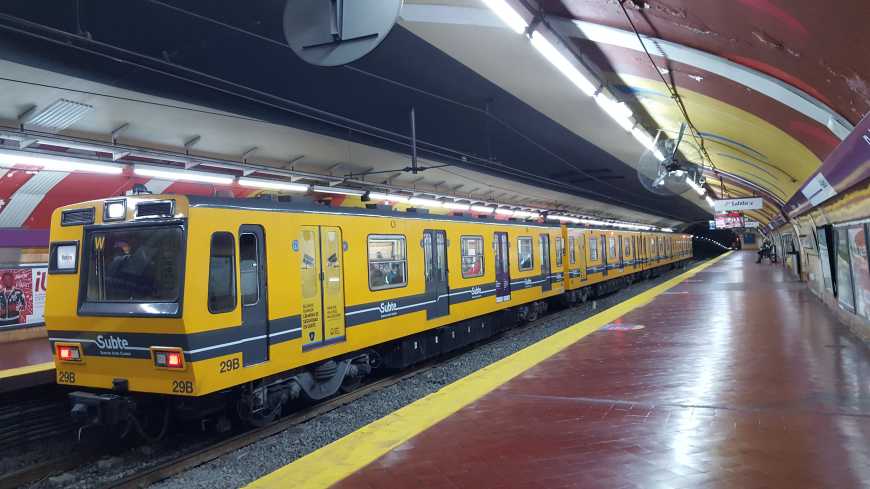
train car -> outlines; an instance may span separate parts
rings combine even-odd
[[[58,209],[52,216],[49,272],[51,287],[46,303],[45,319],[56,362],[58,383],[89,389],[70,393],[76,418],[106,425],[137,416],[155,402],[179,416],[223,411],[229,406],[245,421],[256,425],[273,419],[290,398],[321,399],[356,385],[376,367],[400,368],[483,339],[516,322],[534,320],[552,300],[563,296],[579,261],[584,262],[585,280],[599,284],[637,272],[636,242],[646,234],[568,229],[564,226],[374,209],[336,208],[307,203],[286,203],[269,200],[136,195],[71,205]],[[600,252],[581,248],[601,238]],[[668,243],[672,236],[649,235]]]

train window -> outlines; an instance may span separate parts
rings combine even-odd
[[[575,264],[576,260],[576,256],[575,239],[572,235],[569,238],[569,264]]]
[[[259,300],[259,278],[258,247],[257,236],[250,233],[245,233],[240,235],[239,242],[241,289],[243,305],[248,306],[256,304]]]
[[[590,260],[594,261],[598,259],[598,242],[597,238],[591,237],[589,240],[589,244]]]
[[[234,310],[236,306],[235,261],[235,246],[233,234],[226,232],[217,232],[212,234],[210,250],[210,255],[208,285],[208,310],[212,313],[224,313]]]
[[[403,235],[369,235],[368,240],[369,286],[371,290],[377,290],[401,287],[407,285],[407,276],[406,241]]]
[[[631,242],[629,238],[623,238],[624,244],[624,251],[625,256],[631,256],[632,249],[631,248]]]
[[[86,302],[176,302],[179,296],[181,275],[183,265],[182,228],[175,226],[150,226],[134,228],[128,227],[89,233],[89,247],[87,263],[83,265],[86,271]]]
[[[556,266],[561,268],[563,261],[564,248],[563,241],[563,237],[556,237],[555,241],[556,253]]]
[[[465,236],[461,236],[461,268],[463,278],[481,277],[484,273],[484,259],[483,255],[484,243],[483,238],[477,236],[473,237]]]
[[[617,257],[616,252],[616,245],[615,238],[611,237],[609,238],[608,239],[608,258],[615,258]]]
[[[533,251],[532,237],[519,237],[518,243],[519,271],[526,271],[534,268]]]

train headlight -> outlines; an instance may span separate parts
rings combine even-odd
[[[151,351],[154,364],[156,368],[166,369],[181,370],[185,369],[185,364],[183,352],[181,349],[173,348],[152,348]]]
[[[68,362],[82,362],[82,354],[80,345],[59,344],[56,347],[57,358],[61,361]]]
[[[121,200],[107,201],[104,206],[104,210],[103,221],[114,221],[124,219],[126,212],[126,200]]]

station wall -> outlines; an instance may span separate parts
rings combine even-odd
[[[839,195],[777,229],[772,236],[784,264],[794,275],[807,283],[812,292],[830,307],[844,324],[866,341],[870,341],[870,266],[868,262],[870,230],[870,181],[865,181],[848,192]]]

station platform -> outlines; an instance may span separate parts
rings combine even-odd
[[[7,392],[53,382],[55,377],[55,371],[50,344],[46,338],[37,338],[5,343],[0,343],[0,393]]]
[[[753,252],[733,252],[692,270],[502,360],[255,481],[248,487],[332,487],[345,489],[424,488],[781,488],[849,488],[870,486],[870,354],[802,284],[791,280],[780,265],[756,264]]]

